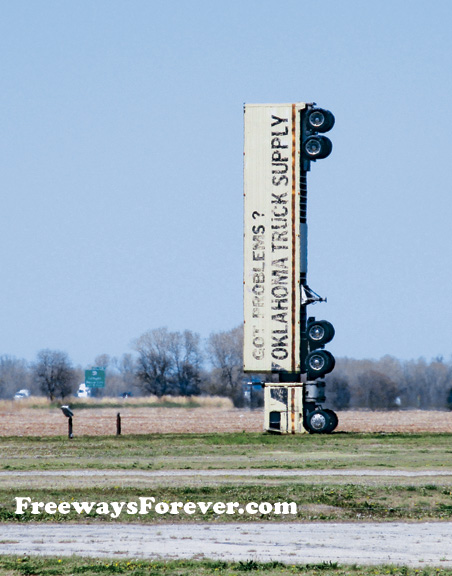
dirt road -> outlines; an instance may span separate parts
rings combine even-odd
[[[405,477],[409,478],[422,477],[433,477],[437,476],[446,477],[452,476],[452,471],[446,470],[374,470],[370,469],[358,470],[335,470],[331,469],[315,470],[285,470],[263,469],[244,469],[234,470],[220,469],[218,470],[166,470],[156,471],[134,470],[121,471],[115,470],[43,470],[21,471],[0,471],[0,478],[9,478],[15,480],[21,477],[54,477],[58,478],[89,477],[107,477],[121,479],[125,477],[132,478],[170,478],[181,477],[185,478],[196,477],[263,477],[313,477],[317,476],[324,477],[338,476],[353,477]]]
[[[156,471],[134,470],[93,470],[37,471],[0,471],[0,489],[45,489],[51,484],[53,488],[74,490],[79,488],[98,487],[108,488],[114,486],[128,487],[132,486],[142,490],[166,487],[169,485],[187,487],[228,485],[234,484],[247,485],[264,484],[268,486],[277,484],[283,479],[285,483],[295,483],[306,481],[313,483],[359,484],[388,485],[407,482],[411,485],[426,484],[452,485],[452,471],[441,470],[300,470],[247,469],[249,470],[166,470]]]
[[[388,563],[415,566],[452,566],[452,523],[388,523],[382,524],[358,523],[320,523],[272,523],[173,525],[153,526],[117,524],[113,525],[5,525],[0,525],[0,554],[33,554],[59,556],[75,554],[94,557],[133,558],[137,559],[204,558],[231,560],[281,561],[285,563],[317,563],[325,561],[358,564],[373,564]]]

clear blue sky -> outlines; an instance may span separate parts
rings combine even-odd
[[[309,308],[311,314],[333,321],[337,336],[329,348],[338,357],[377,358],[385,354],[407,359],[452,354],[451,262],[452,176],[452,3],[448,0],[312,1],[298,0],[158,1],[78,0],[1,0],[0,5],[1,84],[0,97],[1,194],[0,227],[0,353],[33,360],[41,348],[64,349],[75,363],[88,366],[98,354],[131,352],[130,342],[148,329],[165,326],[172,330],[192,329],[207,337],[210,332],[230,329],[242,322],[242,275],[243,103],[314,101],[336,114],[332,156],[314,165],[309,176],[309,285],[329,301]]]

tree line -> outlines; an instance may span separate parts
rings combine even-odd
[[[428,361],[423,358],[415,360],[400,360],[388,355],[378,360],[358,360],[347,358],[338,358],[335,369],[326,379],[326,390],[327,396],[337,409],[348,408],[365,408],[373,410],[391,410],[403,408],[434,409],[452,409],[452,358],[448,360],[438,357]]]
[[[112,357],[107,354],[101,354],[95,357],[92,366],[106,368],[106,385],[104,389],[94,389],[97,396],[113,396],[127,392],[137,395],[176,396],[216,395],[230,397],[236,405],[241,405],[243,376],[242,363],[243,330],[239,327],[231,330],[212,334],[204,342],[198,334],[186,329],[182,332],[159,328],[147,331],[132,343],[133,353],[126,353],[119,357]],[[80,383],[84,382],[84,369],[74,366],[66,352],[46,349],[38,352],[36,359],[32,362],[6,355],[0,356],[0,398],[12,398],[19,389],[27,388],[35,395],[44,395],[51,400],[67,398],[76,392]]]
[[[189,330],[181,332],[160,328],[147,331],[132,343],[132,353],[125,353],[120,358],[102,354],[94,358],[93,366],[103,367],[106,371],[106,388],[96,390],[97,395],[115,396],[128,391],[136,395],[179,396],[216,395],[230,398],[238,408],[247,403],[243,391],[243,384],[251,379],[243,373],[243,331],[241,325],[232,330],[212,333],[204,342],[199,335]],[[405,408],[438,409],[452,408],[452,359],[436,358],[430,361],[423,359],[406,361],[387,356],[377,360],[359,360],[347,358],[338,358],[333,372],[326,377],[326,405],[338,410],[356,409],[387,410]],[[11,398],[18,389],[29,388],[33,394],[47,396],[50,400],[67,398],[75,393],[80,383],[84,381],[84,370],[80,367],[74,367],[66,353],[58,350],[41,350],[32,363],[6,355],[0,356],[0,398]],[[277,375],[253,375],[253,382],[277,381]],[[263,393],[256,390],[252,396],[253,407],[263,404]]]

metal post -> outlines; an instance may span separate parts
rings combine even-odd
[[[72,417],[69,417],[68,420],[68,438],[71,439],[73,438],[73,428]]]
[[[300,283],[302,287],[307,286],[307,173],[304,167],[304,163],[302,160],[300,168],[300,241],[302,254],[300,259],[301,263],[300,270]],[[300,309],[300,361],[301,371],[305,372],[305,361],[307,353],[307,315],[306,304],[301,304]]]
[[[307,202],[308,187],[307,186],[307,172],[310,168],[310,163],[301,157],[300,162],[300,174],[299,178],[300,196],[300,289],[307,286],[308,248]],[[300,307],[300,368],[302,374],[306,372],[305,364],[308,351],[307,326],[307,306],[301,302]],[[303,389],[303,426],[307,429],[305,422],[306,417],[305,394],[305,386]]]
[[[116,424],[116,435],[119,436],[121,435],[121,417],[119,412],[117,413]]]

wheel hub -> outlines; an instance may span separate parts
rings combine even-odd
[[[318,413],[315,413],[310,420],[310,423],[313,429],[317,430],[321,430],[325,427],[327,423],[325,418],[322,414]]]

